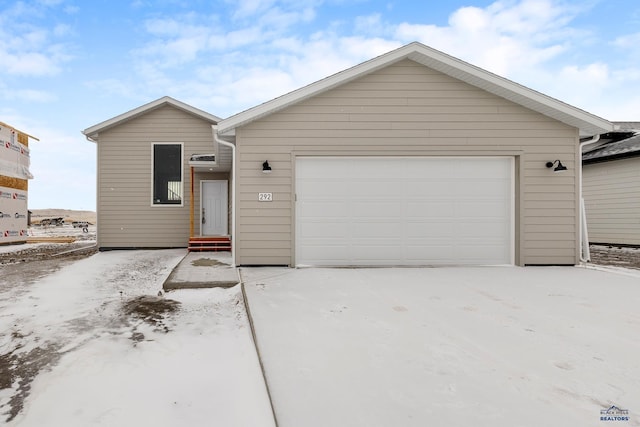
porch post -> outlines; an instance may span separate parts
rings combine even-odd
[[[190,238],[194,238],[194,169],[192,165],[190,168],[190,175],[191,179],[190,186],[191,184],[190,201]]]

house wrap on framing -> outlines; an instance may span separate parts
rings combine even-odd
[[[29,138],[39,140],[0,121],[0,245],[12,243],[26,243],[28,220],[28,180],[34,178],[29,170],[30,163]]]

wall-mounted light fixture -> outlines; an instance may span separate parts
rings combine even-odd
[[[551,161],[546,163],[546,167],[548,168],[552,168],[557,162],[557,166],[553,169],[554,173],[557,173],[566,171],[568,169],[561,162],[560,160],[556,160],[552,162]]]
[[[262,166],[263,167],[262,172],[265,174],[270,174],[272,171],[272,169],[267,160],[266,159]]]

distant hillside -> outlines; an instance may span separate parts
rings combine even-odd
[[[92,224],[96,224],[96,212],[92,211],[57,209],[31,209],[32,215],[32,223],[38,223],[45,218],[54,218],[63,217],[66,223],[69,223],[75,221],[86,221]]]

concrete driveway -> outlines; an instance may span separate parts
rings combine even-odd
[[[622,425],[640,425],[640,276],[570,267],[528,268],[334,269],[242,268],[241,273],[256,331],[258,345],[279,427],[311,426],[606,426],[605,417],[630,417]]]

